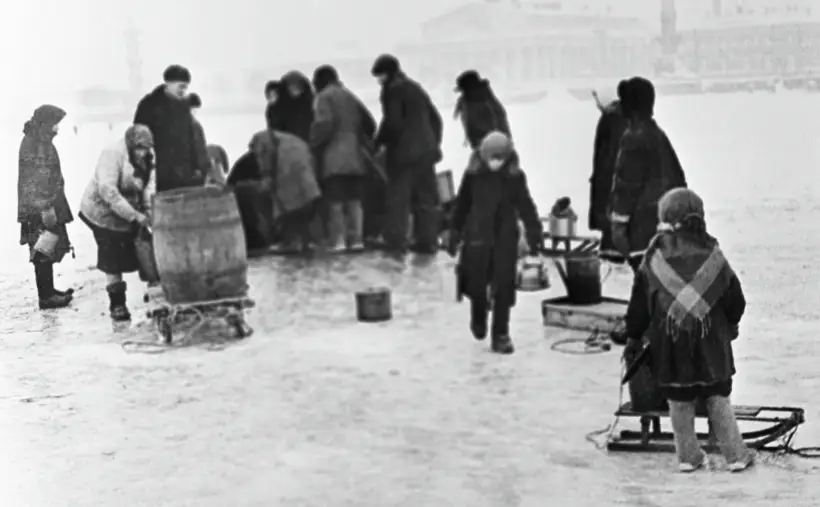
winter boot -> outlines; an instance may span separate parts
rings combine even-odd
[[[48,262],[37,262],[35,265],[35,278],[37,287],[39,302],[39,308],[43,310],[64,308],[69,305],[73,298],[73,292],[59,292],[54,289],[53,280],[53,264]]]
[[[131,316],[126,304],[126,282],[121,281],[108,285],[106,288],[109,296],[110,306],[110,313],[112,320],[119,322],[131,320]]]
[[[471,305],[471,314],[470,329],[473,335],[476,340],[484,340],[487,335],[487,325],[488,313],[485,306],[480,303],[473,302]]]
[[[496,335],[494,334],[491,339],[491,348],[493,352],[500,354],[512,354],[514,351],[514,346],[512,341],[509,335]]]
[[[509,334],[510,307],[496,302],[493,307],[491,348],[493,352],[501,354],[512,354],[514,351],[514,346]]]

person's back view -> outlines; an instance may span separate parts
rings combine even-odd
[[[681,164],[667,136],[654,120],[655,91],[653,85],[646,78],[631,78],[626,84],[621,104],[628,117],[628,126],[620,140],[609,203],[612,240],[618,251],[636,268],[643,256],[645,249],[655,234],[658,221],[658,201],[669,190],[687,185]]]
[[[401,71],[398,60],[390,55],[382,55],[375,61],[372,72],[382,86],[380,98],[383,111],[382,120],[374,139],[375,145],[385,150],[387,170],[389,180],[387,190],[387,214],[384,235],[386,245],[391,251],[402,252],[406,250],[408,225],[411,209],[413,213],[415,248],[420,253],[435,253],[437,249],[439,227],[438,194],[435,171],[435,166],[442,158],[441,148],[443,124],[439,113],[429,96],[418,83],[410,79]]]

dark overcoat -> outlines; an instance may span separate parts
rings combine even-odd
[[[504,167],[497,171],[491,171],[476,157],[465,173],[459,188],[453,219],[453,231],[462,241],[458,270],[459,276],[459,293],[471,299],[490,297],[495,304],[514,306],[516,301],[516,289],[515,285],[518,257],[519,221],[523,222],[528,242],[532,250],[537,251],[542,242],[543,234],[542,224],[530,193],[525,175],[519,166],[517,155],[513,154]]]

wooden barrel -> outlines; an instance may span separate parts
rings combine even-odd
[[[196,303],[222,299],[244,297],[247,293],[247,252],[245,238],[236,200],[233,193],[214,187],[193,187],[158,193],[155,199],[153,237],[157,268],[167,301],[172,304]]]
[[[601,260],[596,252],[584,252],[582,253],[570,253],[565,256],[566,270],[566,277],[565,282],[569,301],[574,304],[598,304],[602,298]]]
[[[391,293],[389,289],[383,288],[371,288],[361,292],[357,292],[355,296],[356,300],[357,319],[361,322],[383,322],[392,319],[392,308]]]

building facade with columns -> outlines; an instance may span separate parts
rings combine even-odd
[[[552,1],[530,2],[508,2],[494,1],[469,4],[429,20],[421,26],[417,40],[400,44],[396,50],[405,66],[419,79],[434,86],[443,83],[450,86],[458,72],[473,67],[497,82],[514,86],[541,83],[553,80],[620,78],[626,75],[651,73],[659,50],[653,33],[643,22],[635,18],[621,17],[612,14],[611,9],[569,8],[565,2]]]

